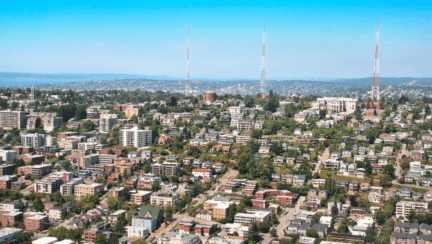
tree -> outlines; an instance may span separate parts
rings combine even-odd
[[[241,175],[242,174],[246,174],[248,171],[247,160],[248,162],[248,156],[245,154],[241,154],[238,161],[238,169]]]
[[[115,210],[116,208],[116,204],[117,204],[116,200],[114,196],[109,196],[107,200],[107,204],[110,210]]]
[[[331,212],[332,216],[334,216],[338,214],[338,209],[336,205],[335,205],[331,208]]]
[[[40,198],[41,197],[37,197],[33,204],[34,209],[37,211],[42,212],[44,209],[44,207]]]
[[[392,183],[391,184],[392,179],[387,174],[383,174],[381,177],[380,184],[383,187],[387,187],[391,185]]]
[[[346,221],[343,221],[339,226],[337,231],[339,232],[337,233],[349,233],[349,229],[346,223]]]
[[[371,226],[367,228],[366,235],[366,240],[369,242],[373,242],[376,236],[376,229],[375,231],[374,227]]]
[[[152,191],[156,192],[157,191],[160,189],[160,185],[159,182],[153,182],[152,185]]]
[[[123,233],[125,232],[125,228],[124,227],[127,223],[127,221],[124,215],[122,214],[123,215],[119,215],[119,218],[118,216],[117,221],[113,228],[114,230],[115,231],[119,233]]]
[[[413,222],[416,214],[414,209],[412,209],[407,216],[407,219],[411,221],[409,222]]]
[[[262,221],[258,223],[258,228],[260,232],[267,233],[269,232],[269,226],[266,222]]]
[[[168,106],[172,107],[176,107],[177,105],[178,98],[174,96],[171,96],[168,100],[166,104]]]
[[[270,111],[271,112],[276,112],[277,107],[278,109],[279,104],[279,100],[277,96],[273,96],[269,98],[269,103],[267,105],[266,110]]]
[[[375,216],[376,220],[379,225],[383,225],[385,222],[387,218],[386,219],[386,215],[384,211],[377,211],[375,214]]]
[[[357,205],[357,197],[355,196],[351,196],[353,195],[349,196],[349,198],[350,202],[353,207],[357,207],[358,203]]]
[[[134,114],[131,118],[132,121],[136,124],[138,124],[139,120],[138,122],[138,117],[135,115]]]
[[[272,228],[270,232],[271,236],[276,237],[277,235],[277,230],[273,228]]]
[[[105,234],[97,234],[95,239],[94,242],[96,244],[106,244],[107,242],[107,238]]]
[[[117,235],[113,235],[109,240],[108,244],[118,244],[119,242]]]
[[[270,224],[272,226],[278,223],[279,221],[277,215],[278,214],[273,213],[271,217]]]
[[[316,238],[320,237],[319,236],[319,235],[317,231],[315,229],[311,228],[312,229],[308,229],[306,233],[306,236]]]
[[[85,119],[87,115],[86,110],[86,108],[87,106],[83,104],[84,105],[79,106],[76,111],[74,117],[76,121],[80,120]]]

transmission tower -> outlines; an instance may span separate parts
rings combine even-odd
[[[379,80],[379,19],[377,22],[377,28],[376,45],[373,74],[373,80],[371,98],[370,109],[372,113],[375,110],[378,115],[380,108],[380,101]]]
[[[189,65],[189,36],[190,28],[188,23],[188,28],[187,45],[187,59],[186,70],[186,74],[185,91],[185,97],[189,95],[188,94],[190,91],[190,82]]]
[[[264,22],[263,40],[262,60],[261,74],[260,89],[260,96],[263,98],[265,96],[266,90],[266,69],[265,64],[266,66],[265,55],[265,39],[266,41],[265,34],[265,24]]]

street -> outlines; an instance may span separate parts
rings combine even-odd
[[[209,221],[201,219],[190,217],[186,212],[182,214],[174,214],[173,219],[169,225],[163,229],[156,233],[158,231],[156,231],[150,235],[147,239],[147,242],[152,237],[154,242],[155,241],[162,235],[167,233],[182,220],[186,218],[192,219],[197,222],[201,223],[205,223],[209,222]],[[216,183],[206,194],[210,196],[217,192],[217,189],[222,186],[226,184],[229,180],[233,179],[239,172],[238,171],[233,169],[229,169],[227,173],[219,180],[219,183]],[[197,201],[193,206],[197,206],[202,203],[207,199],[203,194],[200,194],[200,195],[193,199],[192,202]]]

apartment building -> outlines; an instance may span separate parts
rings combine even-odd
[[[403,201],[399,201],[396,205],[396,210],[395,215],[396,213],[396,218],[402,217],[406,217],[410,212],[412,210],[419,211],[424,210],[428,210],[428,203],[426,202],[417,202]]]
[[[66,212],[66,208],[51,208],[48,210],[49,220],[62,220],[62,218],[66,216],[67,210]]]
[[[73,179],[72,179],[68,182],[60,186],[60,194],[63,196],[68,196],[74,194],[74,189],[75,185],[83,184],[84,182],[82,178],[75,178]]]
[[[24,218],[24,225],[27,231],[42,231],[49,228],[50,223],[49,225],[49,220],[47,216],[45,215],[38,214],[30,216]]]
[[[83,143],[78,143],[78,150],[95,150],[95,148],[98,144],[98,143],[82,142]]]
[[[52,132],[55,128],[60,127],[63,125],[63,118],[61,117],[51,116],[48,116],[41,118],[41,122],[45,131],[48,132]]]
[[[240,119],[238,120],[237,129],[240,130],[252,130],[254,127],[254,121],[252,120],[244,119]]]
[[[0,150],[0,160],[3,162],[13,162],[17,160],[18,156],[18,152],[11,150]]]
[[[76,198],[80,198],[81,196],[92,195],[99,195],[103,193],[104,189],[104,184],[94,183],[92,184],[79,184],[74,186],[74,193],[76,197]]]
[[[136,188],[141,189],[151,189],[154,182],[159,182],[159,184],[162,180],[162,178],[154,175],[155,174],[143,174],[145,175],[140,175],[137,180],[138,180]]]
[[[30,166],[24,166],[17,168],[17,173],[23,175],[31,175],[42,176],[48,174],[50,171],[51,165],[36,165]]]
[[[14,165],[8,164],[4,164],[0,165],[0,176],[11,175],[13,174],[14,170]]]
[[[88,167],[89,166],[94,165],[101,162],[99,162],[99,156],[101,156],[96,154],[92,154],[90,155],[77,157],[77,167],[83,169]],[[111,163],[111,162],[112,161],[108,162]]]
[[[10,189],[12,185],[12,183],[18,181],[18,180],[17,176],[13,175],[7,175],[3,176],[0,176],[0,189]]]
[[[116,114],[101,114],[99,122],[99,132],[102,133],[107,133],[113,129],[114,125],[118,124],[118,115]]]
[[[264,222],[269,223],[271,218],[271,212],[267,211],[257,211],[253,213],[238,213],[236,214],[234,219],[234,223],[251,223],[255,221],[258,222]]]
[[[175,192],[159,191],[158,192],[154,192],[150,197],[150,203],[155,205],[159,205],[166,206],[164,205],[171,206],[175,206],[178,202],[180,199],[180,194]]]
[[[164,162],[161,164],[162,163],[158,163],[152,164],[152,173],[155,174],[164,174],[168,176],[176,176],[178,173],[180,169],[180,164],[175,162]]]
[[[190,234],[182,234],[175,232],[170,232],[162,236],[157,240],[157,244],[201,244],[202,242],[198,235]]]
[[[68,150],[71,150],[78,149],[78,147],[79,141],[74,139],[69,139],[65,140],[59,141],[57,143],[58,147]]]
[[[8,110],[0,111],[0,127],[7,130],[15,128],[19,129],[24,128],[25,128],[26,124],[26,116],[24,111],[13,111],[9,109]]]
[[[149,200],[152,193],[151,191],[137,191],[137,193],[131,194],[131,202],[136,204],[140,206],[145,202]]]
[[[3,228],[9,226],[14,226],[15,222],[21,220],[22,220],[23,213],[21,212],[17,209],[1,209],[0,212],[0,221],[3,227]]]
[[[119,137],[120,145],[122,146],[131,147],[135,147],[139,148],[143,147],[147,147],[151,146],[152,142],[152,131],[150,130],[139,130],[138,126],[134,126],[133,128],[129,129],[124,129],[120,130]]]
[[[223,219],[227,217],[228,215],[228,211],[230,204],[224,203],[219,203],[221,204],[217,204],[213,209],[212,217],[215,219]]]
[[[321,98],[318,98],[317,101],[312,103],[312,108],[315,109],[325,109],[329,111],[340,112],[346,111],[347,112],[351,113],[355,112],[358,106],[358,99],[350,98],[325,97]]]
[[[46,141],[46,136],[48,135],[35,133],[33,134],[22,134],[21,137],[21,142],[23,146],[28,147],[39,149],[37,148],[44,146]]]
[[[42,181],[35,182],[34,185],[34,189],[35,193],[46,193],[51,194],[60,189],[60,181],[58,180],[40,180]]]

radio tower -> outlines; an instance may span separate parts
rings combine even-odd
[[[373,74],[373,80],[371,97],[371,101],[370,108],[372,114],[374,111],[375,110],[377,114],[379,113],[380,109],[380,102],[379,81],[379,19],[377,22],[377,28],[376,45]]]
[[[260,97],[263,98],[265,97],[266,78],[266,71],[265,64],[266,66],[265,55],[265,22],[264,24],[263,41],[262,61],[261,74],[260,91]]]
[[[189,95],[188,94],[190,90],[190,82],[189,65],[189,36],[190,28],[188,23],[188,28],[187,45],[187,59],[186,70],[186,74],[185,91],[185,97]]]

